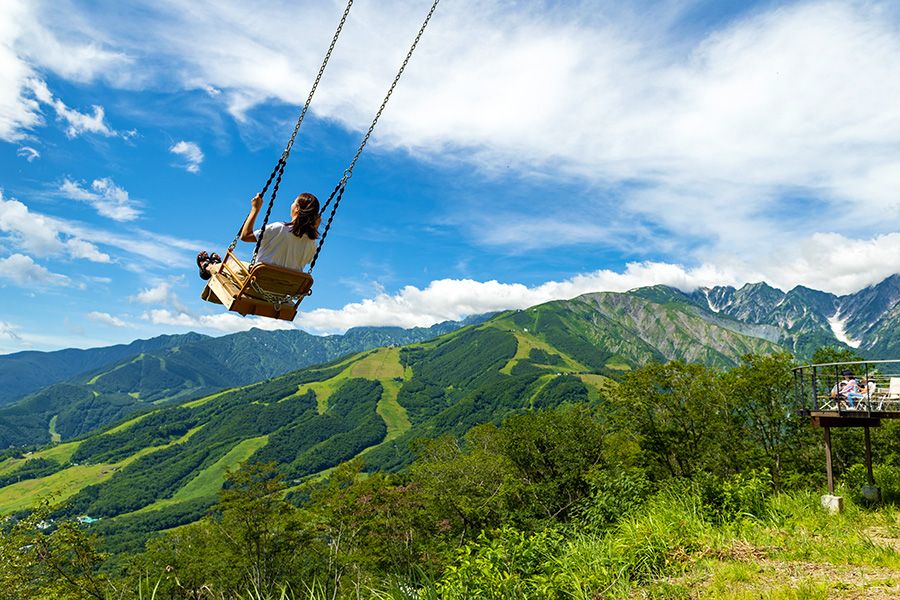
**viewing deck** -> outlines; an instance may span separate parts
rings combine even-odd
[[[802,407],[801,413],[809,417],[813,425],[822,428],[824,435],[827,481],[829,496],[823,497],[823,506],[835,507],[840,510],[840,499],[834,496],[835,491],[832,458],[831,428],[864,427],[865,460],[868,485],[863,488],[864,497],[874,500],[880,499],[880,491],[875,485],[872,463],[870,427],[880,427],[881,419],[900,419],[900,360],[875,360],[807,365],[793,369],[794,393],[797,405]]]
[[[871,426],[874,420],[900,418],[900,360],[875,360],[807,365],[793,369],[794,383],[794,393],[803,414],[808,415],[815,425],[846,426]]]

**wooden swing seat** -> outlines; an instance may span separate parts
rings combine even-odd
[[[200,298],[210,302],[224,305],[228,310],[244,315],[254,315],[282,320],[293,321],[297,312],[297,307],[302,299],[311,293],[313,279],[311,274],[262,263],[249,266],[229,251],[226,255],[224,262],[210,267],[212,275],[202,293]]]

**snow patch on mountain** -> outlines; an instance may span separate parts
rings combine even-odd
[[[841,318],[841,313],[839,311],[827,319],[827,320],[835,338],[853,348],[858,348],[862,342],[850,339],[846,333],[845,329],[848,319],[849,318]]]

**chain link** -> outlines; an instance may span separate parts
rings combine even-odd
[[[286,164],[300,128],[319,84],[324,74],[325,70],[351,10],[354,0],[348,0],[347,4],[315,78],[307,98],[302,108],[290,138],[280,158],[259,194],[264,197],[272,181],[276,178],[276,183],[267,209],[260,237],[255,248],[251,265],[255,262],[265,228],[268,223],[269,217]],[[239,240],[242,226],[227,249],[233,251]]]
[[[351,178],[353,169],[369,140],[398,83],[416,48],[440,1],[441,0],[434,0],[415,38],[381,104],[372,122],[363,138],[354,156],[345,170],[341,181],[346,182]]]
[[[354,0],[348,0],[348,3],[342,15],[337,28],[333,37],[296,123],[289,141],[284,150],[282,155],[260,194],[264,196],[273,177],[277,173],[275,183],[260,231],[250,264],[255,264],[279,187],[283,176],[287,161],[305,116],[308,110],[314,95],[321,80],[344,25],[347,19]]]
[[[324,214],[332,199],[336,197],[315,253],[308,270],[310,274],[316,264],[328,233],[330,229],[347,184],[352,175],[352,171],[366,146],[374,130],[413,54],[440,1],[434,0],[415,38],[373,119],[367,131],[360,142],[356,152],[331,195],[320,211],[320,215]]]

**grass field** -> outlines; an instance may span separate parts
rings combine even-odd
[[[400,348],[381,348],[376,351],[371,353],[360,360],[354,363],[349,368],[350,372],[349,377],[360,377],[370,379],[377,379],[381,380],[395,378],[404,376],[404,370],[399,360]]]
[[[602,391],[619,385],[618,383],[607,377],[595,374],[581,374],[577,375],[588,388],[588,397],[591,401],[599,399]]]
[[[42,499],[47,498],[55,503],[64,501],[85,487],[101,482],[112,476],[115,471],[150,453],[184,442],[200,429],[202,425],[189,431],[182,437],[166,445],[144,448],[116,464],[72,465],[63,470],[48,476],[24,481],[0,488],[0,515],[8,514],[34,506]],[[35,453],[30,456],[67,461],[77,448],[78,442],[73,442]]]
[[[390,441],[398,437],[411,428],[411,424],[408,418],[406,409],[396,400],[402,383],[392,380],[382,380],[384,390],[382,396],[377,405],[377,411],[384,421],[387,427],[387,433],[384,441]]]
[[[220,459],[199,473],[170,498],[159,500],[139,510],[128,514],[135,514],[148,512],[183,502],[200,498],[213,498],[217,495],[225,480],[225,474],[227,470],[234,469],[247,460],[258,449],[265,445],[268,440],[268,435],[246,439],[237,444]]]
[[[0,516],[27,509],[37,504],[39,500],[46,498],[55,503],[62,501],[70,497],[86,486],[98,483],[110,477],[120,466],[111,464],[100,464],[96,465],[82,465],[69,467],[64,470],[45,477],[19,482],[0,489]]]
[[[499,372],[509,375],[516,364],[521,360],[527,360],[532,349],[538,349],[543,350],[549,353],[561,356],[566,364],[565,366],[549,367],[564,370],[582,372],[591,370],[571,357],[563,353],[531,335],[522,332],[516,329],[512,325],[507,326],[501,322],[491,325],[515,335],[517,346],[515,354]]]
[[[56,426],[58,415],[54,415],[51,419],[49,423],[49,434],[51,438],[51,443],[57,444],[61,442],[61,438],[60,434],[56,430]]]
[[[94,385],[98,380],[104,376],[131,364],[135,363],[143,359],[145,355],[143,352],[127,363],[123,363],[114,367],[108,371],[105,371],[96,375],[86,382],[87,385]]]
[[[0,462],[0,475],[10,472],[16,469],[29,459],[34,458],[44,458],[49,460],[53,460],[61,464],[68,462],[81,442],[77,441],[55,445],[33,453],[27,454],[25,458],[9,458]]]
[[[33,453],[29,458],[44,458],[49,460],[53,460],[62,464],[68,462],[81,443],[80,441],[73,441],[59,444]]]
[[[316,394],[318,414],[322,414],[328,409],[328,399],[345,381],[351,378],[362,378],[381,381],[386,390],[389,386],[386,384],[396,378],[405,378],[406,374],[399,360],[399,348],[382,348],[363,355],[356,355],[339,364],[347,364],[346,368],[330,379],[300,385],[297,394],[304,394],[311,390]],[[393,392],[393,402],[396,406],[385,411],[390,414],[397,414],[399,408],[405,418],[405,412],[396,401],[396,392]],[[398,427],[402,427],[402,421],[397,417],[394,422]]]

